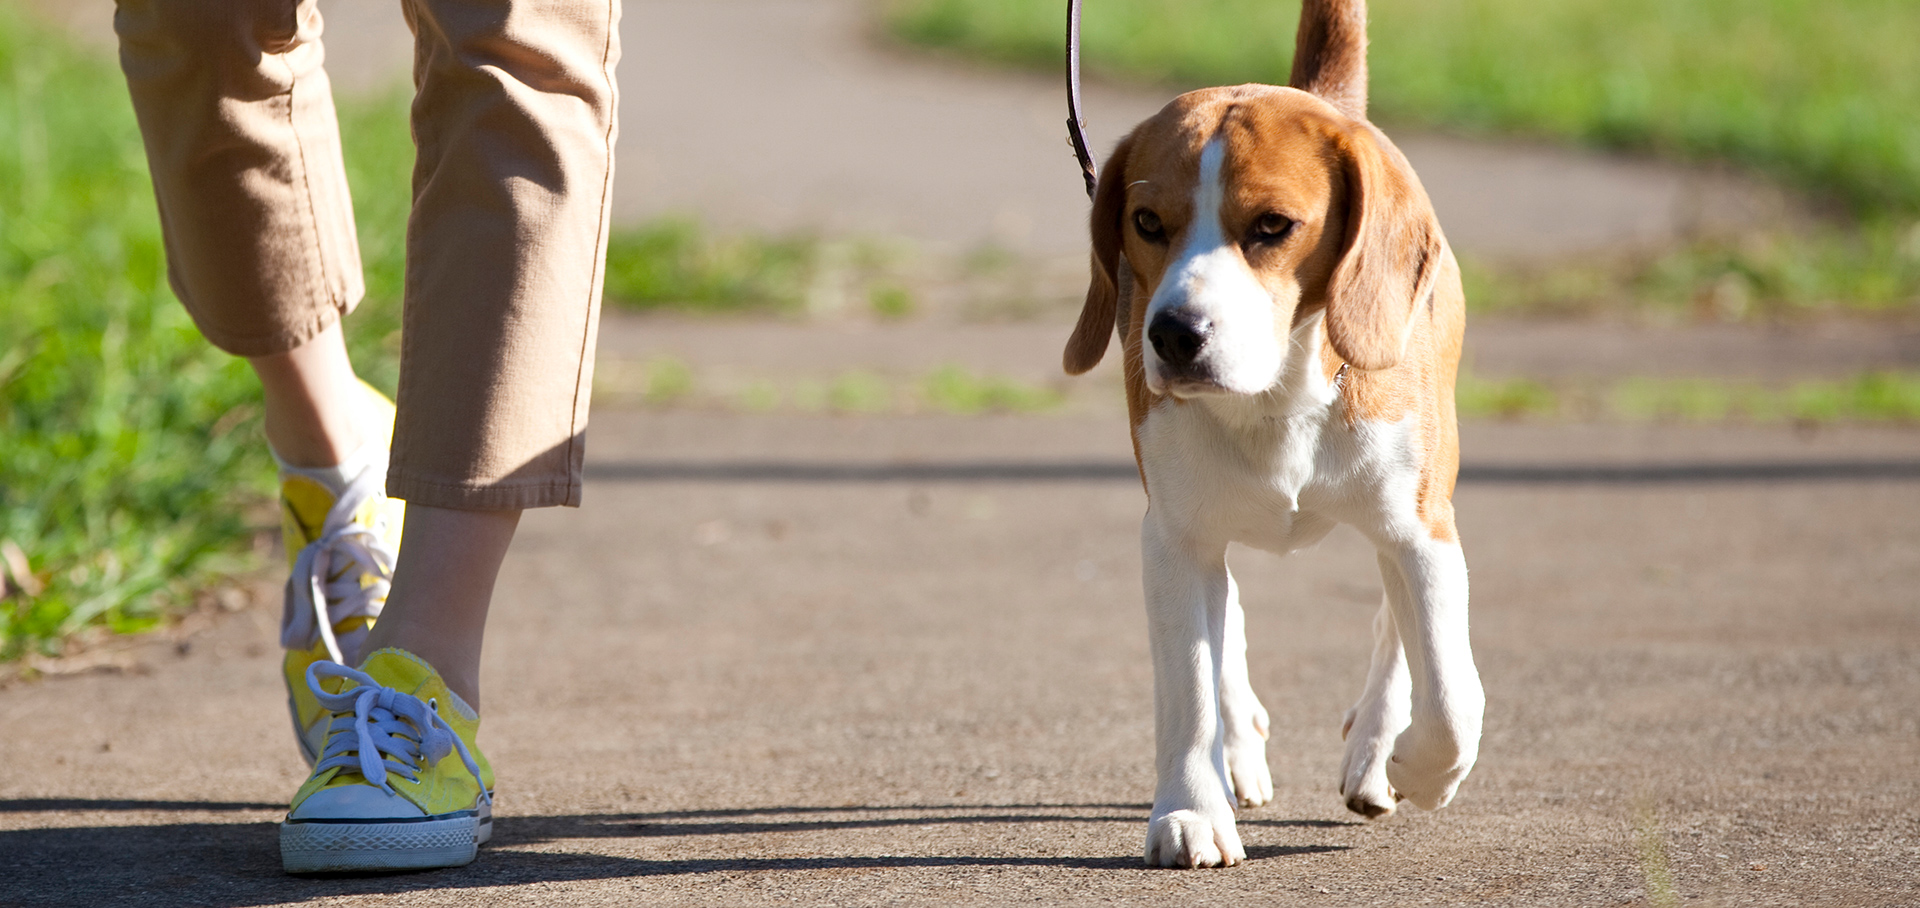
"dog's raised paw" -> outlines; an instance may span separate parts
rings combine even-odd
[[[1422,735],[1413,727],[1401,734],[1385,767],[1387,779],[1393,792],[1424,810],[1436,810],[1447,805],[1474,765],[1477,748],[1462,746],[1460,737]],[[1477,743],[1477,732],[1469,739]]]
[[[1245,852],[1231,819],[1218,823],[1193,810],[1179,810],[1154,818],[1150,823],[1146,846],[1145,860],[1148,866],[1178,868],[1196,868],[1236,865],[1245,859]]]

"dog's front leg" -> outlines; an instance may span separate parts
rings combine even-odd
[[[1154,665],[1157,787],[1145,849],[1146,862],[1151,866],[1196,867],[1235,865],[1245,857],[1235,826],[1232,793],[1226,772],[1218,695],[1230,582],[1226,568],[1224,547],[1196,542],[1185,534],[1162,528],[1151,510],[1143,524],[1143,562],[1150,643]]]
[[[1402,642],[1411,685],[1411,723],[1399,735],[1385,769],[1393,791],[1425,810],[1446,806],[1476,760],[1484,709],[1484,694],[1472,656],[1469,634],[1467,569],[1458,541],[1441,542],[1423,534],[1404,544],[1382,548],[1380,563],[1389,605]]]

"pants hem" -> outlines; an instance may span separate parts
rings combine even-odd
[[[561,479],[493,482],[466,482],[437,480],[408,475],[395,468],[388,473],[386,488],[389,497],[405,500],[408,504],[459,510],[504,511],[551,507],[579,507],[582,499],[582,483],[577,477]]]
[[[356,308],[359,299],[350,298],[346,301],[325,306],[304,324],[288,326],[265,335],[229,333],[195,318],[196,326],[209,343],[231,355],[248,358],[282,354],[302,346],[337,323]],[[189,315],[198,315],[189,305]]]

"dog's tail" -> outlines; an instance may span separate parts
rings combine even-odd
[[[1367,52],[1366,7],[1364,0],[1303,0],[1289,85],[1320,97],[1350,116],[1364,120],[1367,106]]]

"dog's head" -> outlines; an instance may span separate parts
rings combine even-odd
[[[1324,307],[1327,337],[1336,354],[1357,369],[1387,369],[1403,358],[1416,306],[1431,293],[1445,243],[1425,192],[1401,155],[1378,131],[1309,93],[1289,88],[1251,85],[1189,92],[1137,127],[1112,153],[1097,186],[1091,221],[1092,276],[1081,318],[1065,350],[1064,365],[1069,374],[1083,373],[1101,361],[1121,303],[1126,304],[1129,348],[1140,331],[1141,380],[1153,395],[1259,394],[1276,384],[1287,362],[1293,325]],[[1123,268],[1129,271],[1131,299],[1119,300]]]

